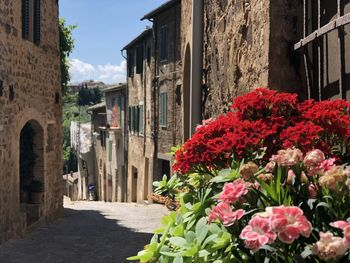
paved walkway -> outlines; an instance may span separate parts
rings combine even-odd
[[[12,240],[0,246],[0,263],[100,263],[121,263],[128,262],[124,258],[134,255],[147,244],[152,236],[150,233],[160,225],[160,219],[167,211],[164,207],[157,205],[150,205],[146,206],[133,204],[117,203],[89,202],[70,202],[65,201],[65,215],[55,223],[46,227],[40,228],[27,235],[24,239]]]

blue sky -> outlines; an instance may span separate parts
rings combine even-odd
[[[71,56],[71,82],[78,82],[92,79],[109,83],[125,82],[126,63],[120,52],[121,48],[143,31],[150,22],[146,21],[139,21],[142,16],[167,1],[165,0],[60,0],[60,17],[65,18],[68,24],[76,24],[78,27],[74,31],[75,45],[75,49]]]

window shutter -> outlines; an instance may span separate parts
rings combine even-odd
[[[38,45],[40,44],[41,26],[41,0],[34,0],[34,28],[34,42],[37,46]]]
[[[22,0],[22,37],[25,39],[29,39],[29,10],[30,6],[29,4],[29,0]]]
[[[140,133],[144,133],[144,107],[145,106],[141,105],[139,107],[140,111],[139,109],[140,114],[139,119]]]
[[[139,134],[140,130],[140,107],[138,106],[134,107],[136,108],[136,130]]]
[[[136,57],[137,62],[136,67],[136,74],[141,74],[143,73],[143,69],[144,53],[144,47],[142,46],[138,46],[137,49],[137,53],[136,51],[137,59]]]

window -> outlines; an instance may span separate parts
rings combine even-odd
[[[165,26],[161,27],[160,32],[160,60],[162,61],[166,61],[168,58],[168,28],[165,24]]]
[[[167,127],[167,94],[168,93],[164,92],[160,94],[160,107],[159,122],[161,127]]]
[[[144,54],[144,47],[142,46],[138,46],[136,50],[136,74],[143,74],[143,70]]]
[[[123,107],[122,98],[120,94],[117,98],[118,115],[118,127],[122,127],[123,126],[122,123],[123,119],[122,121],[122,113],[124,109]]]
[[[138,133],[143,134],[144,130],[144,123],[143,114],[144,110],[143,105],[138,105],[140,106],[133,106],[129,108],[129,118],[130,122],[129,127],[131,133],[134,134]]]
[[[350,19],[348,19],[350,5],[349,1],[320,1],[304,0],[304,11],[303,38],[296,44],[294,48],[303,54],[305,67],[308,97],[313,99],[320,100],[339,98],[350,99],[350,60],[348,59],[350,55],[349,51],[350,37]]]
[[[140,134],[144,134],[144,106],[142,105],[140,105],[138,106],[139,110],[139,130]]]
[[[35,43],[37,45],[41,44],[40,43],[41,19],[41,0],[22,0],[22,38],[30,41]]]
[[[135,64],[134,59],[135,59],[134,56],[134,52],[129,52],[128,55],[128,75],[129,77],[133,77],[134,73],[134,62]]]

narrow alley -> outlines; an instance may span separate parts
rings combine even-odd
[[[142,205],[130,203],[77,202],[72,202],[65,198],[64,207],[65,207],[64,216],[53,224],[35,230],[21,239],[16,239],[8,242],[0,247],[0,263],[55,263],[62,262],[77,263],[75,262],[94,263],[100,262],[109,263],[120,263],[127,262],[124,258],[134,255],[148,243],[152,235],[151,232],[159,226],[162,215],[168,212],[165,208],[159,205]]]

